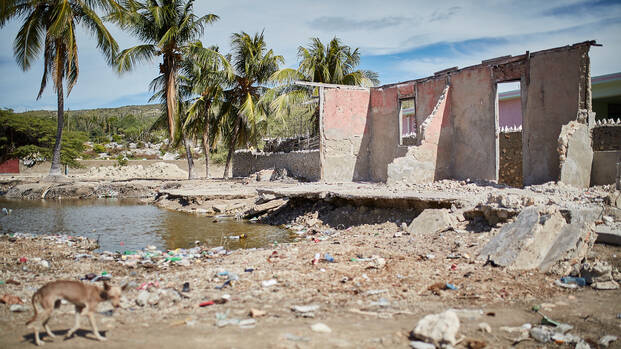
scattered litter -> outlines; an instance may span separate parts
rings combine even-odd
[[[565,276],[567,277],[562,277],[560,280],[561,283],[566,284],[574,284],[579,286],[582,287],[586,286],[586,281],[584,278],[580,277]]]
[[[307,337],[297,336],[289,333],[285,333],[283,337],[287,340],[295,342],[310,342],[311,339]]]
[[[491,333],[492,331],[491,327],[488,323],[484,322],[482,322],[478,324],[478,329],[483,332],[486,333]]]
[[[266,288],[269,287],[276,285],[279,282],[275,279],[268,279],[270,280],[266,280],[262,281],[262,286]]]
[[[601,337],[599,341],[597,342],[602,346],[607,347],[611,344],[610,343],[614,342],[618,340],[618,337],[613,335],[606,335],[602,337]]]

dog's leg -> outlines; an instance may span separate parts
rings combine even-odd
[[[79,328],[80,324],[80,318],[81,314],[83,311],[84,307],[81,307],[76,305],[75,308],[75,321],[74,325],[67,333],[65,337],[66,338],[70,338],[77,329]]]
[[[103,337],[100,335],[96,325],[93,313],[90,310],[88,313],[88,317],[94,334],[96,338],[100,341],[105,341],[106,339],[107,338]]]
[[[55,338],[56,337],[50,329],[48,325],[48,323],[51,317],[51,313],[43,322],[43,326],[46,331],[46,332],[51,338]]]

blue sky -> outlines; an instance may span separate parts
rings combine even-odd
[[[306,45],[311,37],[318,37],[325,42],[337,35],[344,43],[360,49],[362,55],[361,68],[377,71],[383,84],[424,77],[446,68],[455,66],[464,67],[488,59],[509,54],[513,55],[595,39],[604,46],[591,48],[592,72],[594,76],[621,71],[621,1],[533,1],[437,1],[389,0],[381,2],[374,0],[273,0],[267,1],[245,0],[224,0],[210,1],[198,0],[195,6],[197,14],[216,13],[221,19],[207,28],[202,40],[205,45],[217,44],[225,52],[229,51],[231,33],[242,31],[253,33],[264,30],[267,43],[276,53],[284,56],[288,67],[296,67],[297,61],[296,53],[298,45]],[[158,60],[119,77],[105,62],[97,50],[93,38],[82,30],[78,34],[80,73],[77,85],[64,103],[67,109],[96,108],[148,103],[148,83],[158,74]],[[22,72],[16,64],[13,55],[12,43],[21,22],[14,20],[0,30],[0,74],[3,78],[0,88],[0,107],[18,110],[56,109],[56,98],[48,88],[40,100],[36,99],[42,73],[42,60],[36,61],[28,72]],[[110,29],[122,49],[140,43],[111,24]]]

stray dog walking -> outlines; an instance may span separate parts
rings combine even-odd
[[[120,307],[121,292],[128,286],[126,284],[122,287],[112,286],[105,282],[103,289],[94,285],[85,284],[79,281],[60,280],[48,283],[39,289],[32,297],[32,303],[34,311],[34,316],[25,324],[30,328],[34,328],[34,337],[36,345],[41,345],[45,344],[39,339],[39,327],[34,322],[40,319],[43,327],[50,337],[55,337],[48,325],[53,310],[61,306],[61,298],[75,305],[75,325],[66,333],[66,338],[70,338],[80,325],[80,316],[84,314],[88,316],[93,333],[99,341],[107,340],[99,334],[94,317],[94,313],[98,304],[104,301],[110,301],[114,307]],[[37,306],[41,307],[41,312],[38,311]]]

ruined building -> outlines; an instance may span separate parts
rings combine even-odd
[[[568,46],[485,60],[481,64],[459,69],[455,67],[440,71],[429,77],[371,88],[320,84],[320,141],[318,152],[294,153],[279,157],[277,166],[287,166],[289,160],[296,163],[295,156],[304,156],[304,162],[295,164],[293,174],[308,179],[331,183],[353,181],[421,183],[444,179],[499,181],[499,158],[498,83],[520,81],[522,120],[522,160],[523,184],[528,185],[560,180],[568,184],[583,187],[590,184],[592,158],[591,133],[594,117],[592,110],[589,51],[596,41],[588,41]],[[258,169],[251,164],[262,161],[257,155],[236,155],[251,165],[238,165],[237,174]]]

